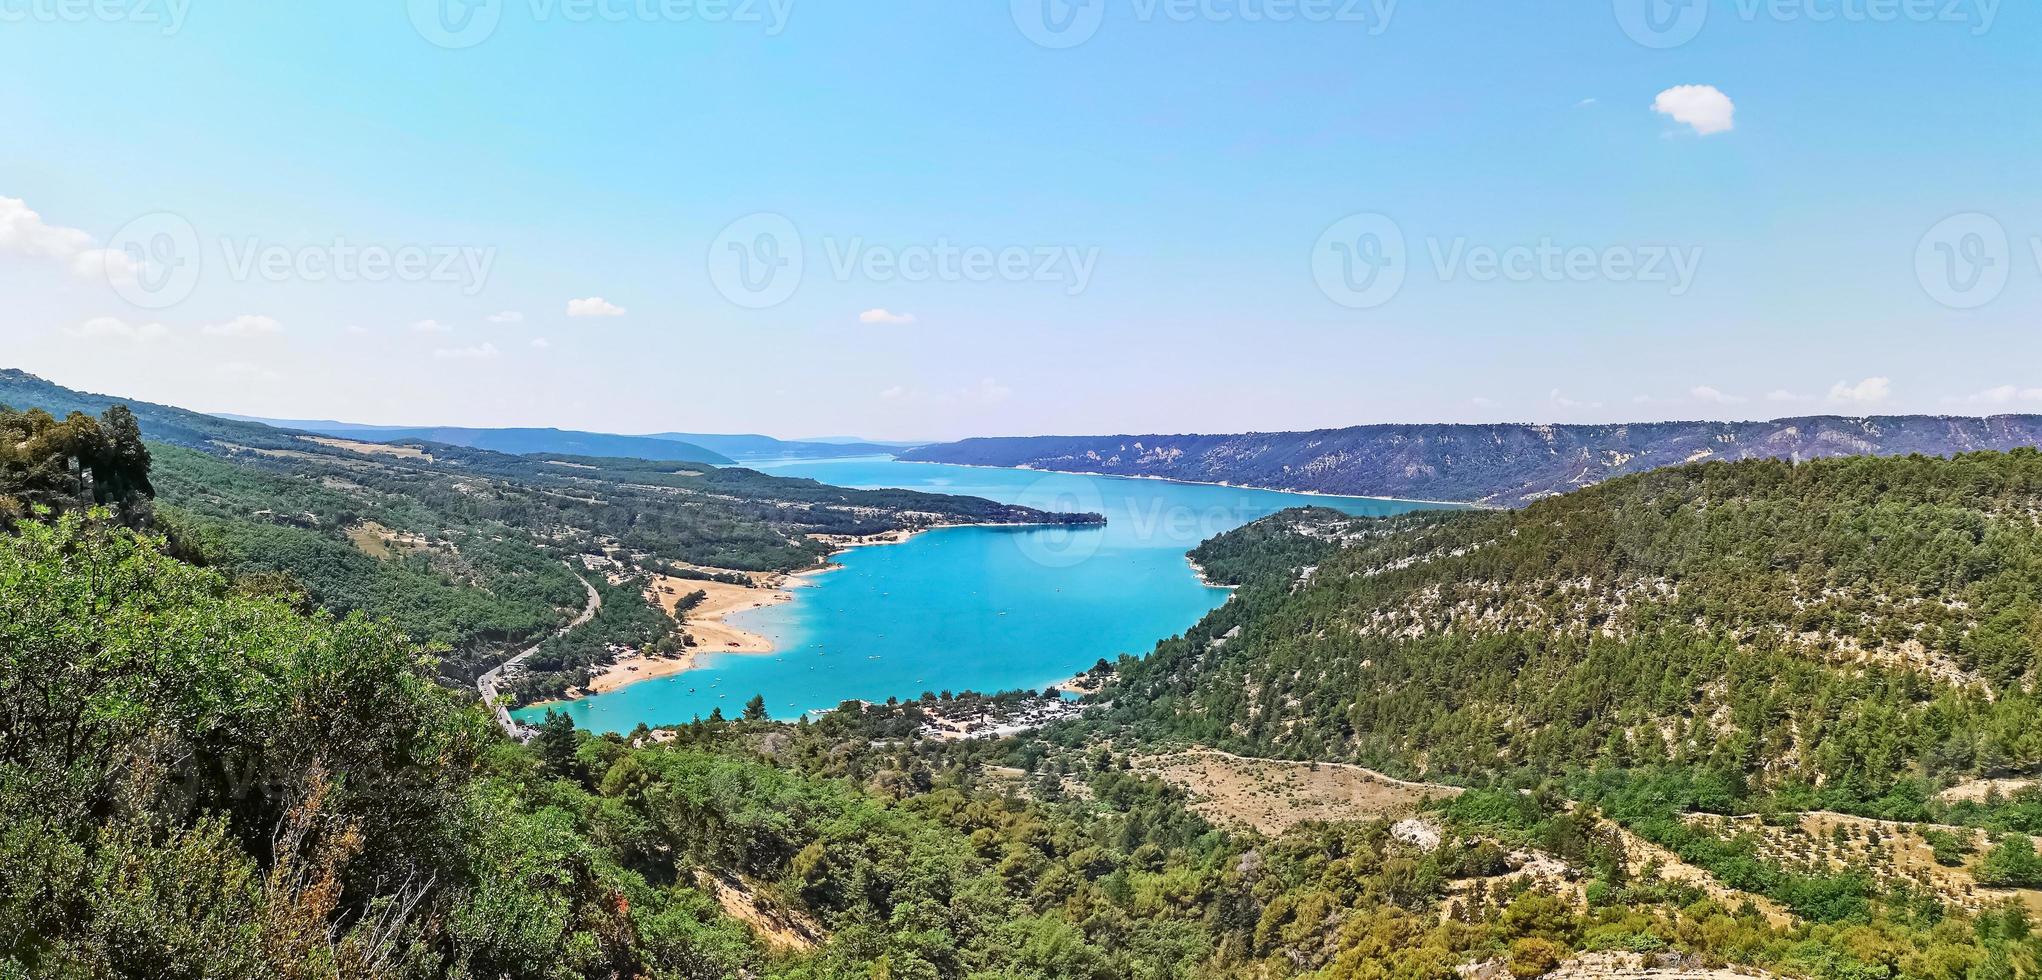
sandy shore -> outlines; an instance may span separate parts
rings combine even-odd
[[[702,653],[765,654],[775,652],[770,639],[729,625],[723,619],[734,612],[792,601],[793,595],[776,586],[773,577],[753,576],[761,585],[755,588],[716,582],[655,575],[650,584],[649,596],[671,615],[682,598],[700,590],[708,596],[701,603],[685,613],[684,632],[695,640],[695,646],[678,655],[656,656],[642,653],[621,657],[594,676],[582,696],[610,692],[637,682],[683,673],[695,669]]]
[[[685,613],[684,632],[696,641],[685,653],[658,657],[641,653],[616,658],[615,662],[596,673],[587,687],[571,694],[577,698],[610,692],[640,682],[695,670],[703,654],[769,654],[776,651],[770,638],[729,625],[724,618],[736,612],[790,602],[796,597],[788,590],[813,585],[813,578],[841,567],[833,562],[792,574],[748,573],[756,587],[654,575],[647,594],[671,615],[681,599],[697,591],[708,594],[705,600]],[[834,548],[833,554],[860,547],[901,544],[926,531],[969,526],[994,527],[1050,526],[1054,525],[978,524],[944,524],[862,536],[811,534],[811,538]],[[727,570],[703,569],[712,573]]]

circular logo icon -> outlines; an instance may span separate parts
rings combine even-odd
[[[1010,0],[1010,11],[1016,25],[1029,40],[1041,47],[1052,49],[1068,49],[1085,43],[1097,32],[1103,21],[1106,0]]]
[[[725,227],[711,243],[707,259],[709,276],[717,291],[733,304],[749,309],[766,309],[786,302],[798,288],[803,275],[804,249],[799,231],[791,220],[777,213],[759,212],[738,219]]]
[[[1401,289],[1407,273],[1406,241],[1400,227],[1389,217],[1376,213],[1360,213],[1340,219],[1321,234],[1312,252],[1312,273],[1321,291],[1336,304],[1353,309],[1369,309],[1388,303]]]
[[[1015,544],[1029,560],[1047,568],[1069,568],[1080,564],[1096,555],[1104,542],[1105,527],[1097,525],[1060,525],[1017,529],[1014,536]],[[1096,482],[1085,477],[1070,475],[1050,475],[1031,483],[1018,498],[1023,505],[1047,512],[1105,514],[1105,504]]]
[[[1994,301],[2006,287],[2011,273],[2011,249],[2006,229],[1993,217],[1980,213],[1961,213],[1945,219],[1930,229],[1918,243],[1914,260],[1917,279],[1926,293],[1937,302],[1952,309],[1965,310],[1980,308]]]
[[[502,0],[409,0],[410,19],[417,32],[430,43],[446,49],[465,49],[485,42],[497,29],[502,13]]]
[[[117,231],[107,244],[104,263],[108,280],[117,295],[136,307],[158,311],[178,304],[190,296],[199,282],[203,259],[197,232],[188,220],[171,212],[156,212],[136,218]]]
[[[1697,37],[1707,22],[1709,0],[1613,0],[1616,19],[1626,35],[1642,46],[1654,49],[1668,49],[1684,45]]]

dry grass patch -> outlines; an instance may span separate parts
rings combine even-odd
[[[1198,749],[1166,755],[1138,757],[1133,762],[1139,771],[1165,780],[1191,793],[1193,810],[1218,823],[1248,826],[1272,837],[1306,821],[1348,821],[1405,817],[1417,811],[1424,802],[1458,796],[1463,790],[1449,786],[1405,782],[1359,766],[1247,758],[1213,750]]]

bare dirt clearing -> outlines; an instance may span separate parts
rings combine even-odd
[[[1166,755],[1139,757],[1133,762],[1138,770],[1184,788],[1194,797],[1193,810],[1217,822],[1249,826],[1264,834],[1277,835],[1306,821],[1366,820],[1409,816],[1425,802],[1459,795],[1463,790],[1448,786],[1405,782],[1358,766],[1248,758],[1208,749],[1195,749]]]

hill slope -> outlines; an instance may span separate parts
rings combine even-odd
[[[569,569],[599,567],[625,583],[646,572],[705,569],[784,573],[811,567],[834,549],[821,537],[872,534],[941,524],[1096,521],[1091,515],[1053,515],[976,498],[891,490],[854,491],[737,468],[561,454],[520,456],[422,441],[386,444],[300,433],[159,405],[70,390],[19,371],[0,371],[0,407],[97,414],[115,404],[130,405],[152,450],[159,516],[184,551],[240,576],[285,576],[320,605],[337,612],[366,611],[398,621],[413,638],[452,647],[445,670],[454,678],[470,676],[499,654],[561,625],[583,609],[586,588]],[[575,668],[607,657],[606,644],[650,638],[616,634],[584,644]],[[670,633],[675,625],[662,614],[640,617],[633,630]]]
[[[1207,543],[1191,556],[1213,576],[1245,585],[1235,600],[1145,661],[1130,665],[1115,697],[1145,724],[1249,753],[1362,762],[1402,775],[1482,781],[1515,773],[1558,775],[1595,766],[1674,766],[1712,782],[1724,804],[1762,793],[1804,794],[1833,807],[1903,812],[1952,780],[2042,767],[2042,711],[2033,692],[2042,637],[2042,452],[2008,454],[1691,465],[1628,477],[1516,511],[1437,513],[1368,521],[1323,510],[1290,511]]]
[[[1379,425],[1292,433],[985,438],[908,450],[901,458],[920,461],[1140,476],[1341,494],[1475,502],[1509,507],[1656,467],[1711,460],[1772,458],[1796,461],[1852,455],[1937,455],[2042,445],[2042,415],[1977,418],[1910,416],[1854,418],[1819,416],[1760,422],[1670,422],[1617,425]]]
[[[220,416],[229,420],[253,422],[291,430],[386,443],[420,441],[480,449],[515,455],[550,453],[734,465],[735,459],[697,444],[655,436],[631,436],[549,428],[501,428],[373,426],[310,420],[275,420],[238,416]]]

